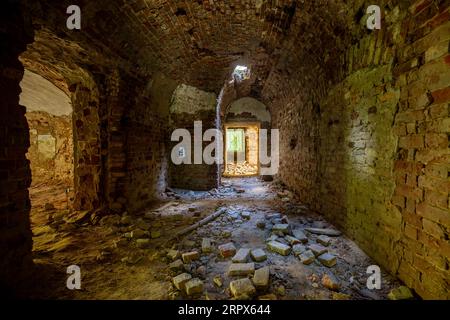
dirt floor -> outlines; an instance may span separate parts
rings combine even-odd
[[[228,276],[228,269],[232,263],[232,257],[223,258],[217,248],[221,245],[232,242],[236,248],[263,249],[267,257],[265,261],[253,263],[256,270],[269,265],[270,273],[269,286],[253,294],[252,298],[275,299],[385,299],[390,290],[401,284],[383,271],[381,290],[368,290],[366,286],[368,266],[375,264],[356,244],[342,235],[324,238],[331,243],[325,248],[336,257],[337,263],[331,267],[324,266],[316,257],[311,264],[305,265],[294,253],[288,241],[296,241],[286,236],[283,232],[271,230],[275,224],[288,224],[290,235],[294,229],[304,231],[307,242],[296,246],[302,253],[317,242],[319,235],[308,232],[305,228],[335,229],[332,225],[297,201],[290,192],[271,182],[265,182],[254,178],[224,179],[219,189],[206,192],[198,192],[182,190],[168,190],[166,201],[156,204],[147,210],[135,215],[124,214],[101,217],[84,212],[72,212],[67,209],[67,198],[63,185],[36,187],[30,191],[33,207],[31,216],[34,244],[33,248],[36,271],[35,283],[24,294],[30,298],[50,299],[232,299],[229,282],[247,276]],[[187,273],[203,282],[201,293],[189,296],[174,287],[172,278],[181,273]],[[66,289],[66,268],[71,265],[78,265],[81,269],[81,290]],[[176,238],[177,233],[219,210],[221,214],[217,218],[193,231]],[[268,249],[267,240],[274,233],[273,239],[290,247],[290,255],[284,256]],[[192,262],[176,267],[172,263],[180,258],[180,254],[196,250],[201,256]],[[205,237],[212,241],[212,253],[202,253],[202,242]],[[253,258],[247,257],[247,262],[251,263]]]

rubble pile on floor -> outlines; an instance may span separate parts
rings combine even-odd
[[[296,200],[294,194],[287,190],[252,178],[225,181],[212,197],[205,192],[169,190],[172,198],[165,203],[134,214],[87,215],[83,213],[58,215],[58,211],[49,211],[54,222],[45,228],[35,228],[35,249],[41,259],[52,258],[83,265],[85,286],[97,289],[90,291],[76,292],[78,298],[89,298],[102,292],[104,297],[122,297],[168,299],[350,299],[401,299],[413,296],[401,287],[395,291],[391,290],[398,284],[383,272],[383,290],[373,291],[366,289],[367,267],[374,264],[359,248],[320,216]],[[104,275],[114,271],[115,276],[111,283],[104,279]],[[63,239],[55,244],[52,240]]]
[[[337,262],[337,257],[328,251],[328,247],[332,241],[332,237],[340,236],[340,231],[324,228],[292,228],[287,217],[277,213],[272,213],[254,221],[256,228],[268,231],[265,247],[243,247],[237,248],[234,242],[217,243],[215,246],[212,238],[203,238],[201,242],[201,248],[183,252],[172,249],[167,250],[167,256],[171,261],[169,268],[173,276],[172,281],[175,289],[172,293],[172,297],[187,296],[195,297],[204,294],[203,290],[204,284],[202,280],[190,273],[197,275],[205,272],[208,261],[215,257],[229,262],[224,275],[215,275],[212,280],[214,286],[221,288],[224,283],[224,278],[229,278],[229,286],[226,292],[234,299],[251,299],[257,297],[261,299],[275,299],[276,295],[272,293],[268,294],[271,277],[273,273],[267,260],[269,252],[285,257],[292,255],[304,264],[309,265],[316,261],[327,268],[333,268]],[[338,291],[340,287],[339,282],[331,272],[323,281],[323,285],[333,291]],[[236,220],[243,221],[251,219],[251,214],[247,211],[243,211],[238,214],[231,209],[229,215]],[[346,294],[340,294],[339,298],[344,299],[349,298]],[[285,290],[278,287],[277,292]],[[195,284],[195,289],[190,288]]]
[[[240,163],[227,163],[226,168],[224,175],[233,176],[243,176],[254,175],[258,173],[258,167],[259,166],[250,164],[247,161]]]

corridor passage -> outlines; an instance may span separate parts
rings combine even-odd
[[[0,32],[0,298],[105,299],[181,299],[374,300],[450,300],[450,0],[135,0],[2,0]]]

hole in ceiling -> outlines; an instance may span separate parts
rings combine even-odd
[[[177,8],[176,12],[175,13],[176,16],[186,16],[187,14],[186,10],[183,8]]]
[[[239,80],[237,81],[241,81],[246,80],[250,78],[250,70],[248,67],[241,65],[237,65],[239,66],[236,66],[232,74],[233,78]]]

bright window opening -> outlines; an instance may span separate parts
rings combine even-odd
[[[245,148],[244,146],[245,142],[244,137],[244,130],[242,129],[230,129],[226,131],[227,135],[227,149],[232,152],[243,152]]]

